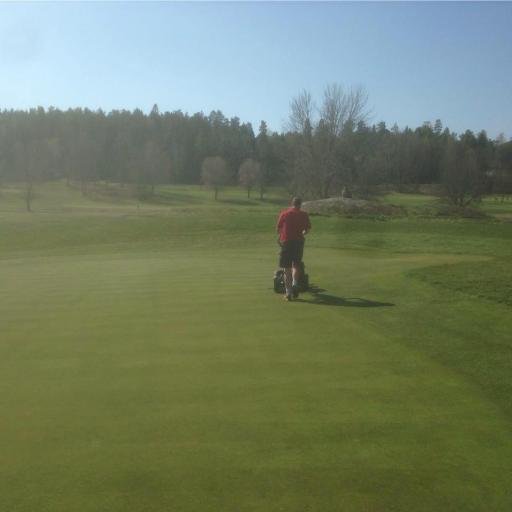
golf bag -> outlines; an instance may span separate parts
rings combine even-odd
[[[279,269],[275,271],[273,281],[273,286],[276,293],[285,294],[284,269]],[[305,270],[305,266],[302,261],[300,264],[300,273],[298,281],[298,286],[299,292],[306,292],[309,288],[309,277]]]

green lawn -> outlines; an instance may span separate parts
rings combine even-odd
[[[507,220],[512,220],[512,196],[491,196],[485,197],[482,201],[482,209],[487,213],[494,216]]]
[[[401,206],[407,209],[422,209],[435,206],[439,202],[439,198],[435,196],[422,194],[403,193],[393,192],[394,193],[389,193],[383,196],[382,200],[386,203],[392,204],[397,206]]]
[[[385,221],[315,217],[306,248],[306,265],[316,290],[289,304],[271,290],[277,252],[273,228],[281,197],[276,190],[266,202],[245,199],[243,191],[228,189],[215,204],[209,192],[193,187],[165,187],[154,202],[91,200],[59,183],[39,188],[33,214],[25,213],[17,190],[3,188],[0,197],[0,383],[0,510],[10,512],[327,511],[509,511],[512,507],[510,479],[512,472],[512,319],[507,278],[512,260],[512,223],[407,218]],[[495,265],[503,277],[489,284],[478,275]]]
[[[438,207],[443,204],[442,199],[436,196],[421,194],[417,194],[393,192],[383,195],[381,200],[385,203],[403,207],[410,213],[425,213]],[[480,203],[471,203],[473,207],[479,208],[488,215],[503,220],[512,220],[512,196],[485,196]]]

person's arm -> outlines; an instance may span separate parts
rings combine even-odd
[[[282,212],[279,216],[276,227],[276,232],[279,233],[280,233],[281,229],[283,225],[284,220],[283,217],[284,217]]]
[[[311,225],[309,217],[309,216],[306,212],[306,216],[305,218],[306,222],[305,223],[305,227],[303,231],[303,233],[304,235],[308,233],[311,229]]]

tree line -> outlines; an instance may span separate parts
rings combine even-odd
[[[291,101],[289,129],[285,136],[291,151],[286,168],[292,189],[307,196],[323,198],[333,195],[354,194],[367,197],[383,187],[391,186],[399,190],[413,190],[423,184],[437,184],[451,202],[457,206],[466,206],[486,193],[512,194],[512,141],[506,144],[502,135],[496,140],[489,139],[484,129],[475,135],[470,129],[459,135],[444,127],[441,120],[423,123],[420,127],[400,129],[396,124],[389,129],[384,122],[369,125],[368,97],[362,86],[345,90],[338,83],[326,87],[318,105],[308,91],[303,91]]]
[[[0,111],[0,182],[21,182],[25,184],[25,199],[29,210],[35,184],[41,181],[63,179],[71,186],[78,186],[85,195],[97,183],[113,183],[131,187],[140,197],[154,195],[156,184],[203,184],[214,189],[215,198],[222,185],[239,184],[247,190],[248,197],[255,189],[263,200],[267,187],[278,185],[307,198],[322,198],[334,195],[351,195],[368,196],[383,186],[391,186],[401,190],[426,184],[439,184],[453,203],[462,206],[489,192],[506,194],[512,192],[512,143],[488,138],[484,130],[476,134],[468,130],[459,136],[443,126],[440,120],[414,128],[387,127],[385,123],[370,124],[367,95],[363,87],[344,88],[337,83],[326,87],[318,104],[309,92],[303,91],[291,100],[288,126],[280,133],[270,131],[262,120],[256,134],[250,123],[243,123],[236,117],[228,119],[219,111],[189,115],[181,111],[160,112],[156,104],[148,115],[140,111],[114,110],[108,113],[99,110],[42,108]]]

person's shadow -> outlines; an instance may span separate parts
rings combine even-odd
[[[394,306],[395,304],[387,302],[381,302],[360,298],[339,297],[325,293],[327,290],[318,287],[314,285],[311,285],[308,291],[312,296],[312,299],[305,299],[301,297],[297,298],[296,301],[311,304],[329,306],[354,307],[377,307]]]

